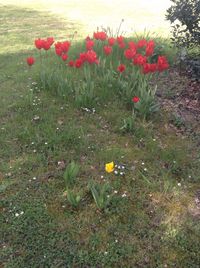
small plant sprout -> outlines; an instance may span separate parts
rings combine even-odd
[[[64,178],[65,184],[67,189],[73,184],[74,180],[77,176],[79,172],[79,168],[80,169],[78,164],[76,164],[73,160],[67,167],[64,173]]]
[[[67,199],[71,206],[76,208],[76,206],[77,208],[81,200],[81,194],[79,193],[76,194],[74,191],[68,189],[66,192]]]
[[[110,195],[108,195],[108,193],[110,189],[110,185],[107,183],[106,183],[102,185],[96,184],[93,182],[92,181],[89,185],[89,188],[91,192],[97,207],[101,210],[105,209],[109,204],[111,199]]]

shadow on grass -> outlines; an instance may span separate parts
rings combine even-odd
[[[6,6],[0,5],[1,22],[0,29],[0,48],[1,54],[5,54],[9,52],[15,52],[21,50],[28,49],[33,43],[35,38],[42,37],[54,36],[56,38],[66,39],[70,39],[74,33],[75,29],[79,31],[78,36],[82,29],[82,25],[76,23],[76,24],[72,21],[65,20],[57,17],[47,12],[42,12],[31,9],[25,8],[21,8],[14,6]]]

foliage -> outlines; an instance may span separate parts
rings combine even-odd
[[[92,181],[89,185],[89,188],[91,192],[95,202],[98,208],[101,210],[105,209],[109,204],[111,200],[110,196],[108,194],[109,189],[110,191],[110,187],[108,183],[104,183],[103,185],[97,184],[96,184],[93,182]]]
[[[200,42],[200,1],[198,0],[172,0],[173,4],[167,11],[167,13],[166,17],[173,25],[173,36],[172,40],[176,45],[180,47],[183,46],[190,47],[195,45],[199,46]]]
[[[80,165],[76,164],[73,160],[67,167],[64,173],[64,179],[67,190],[68,188],[68,187],[72,185],[74,181],[74,180],[78,174],[79,172],[79,166]]]
[[[79,204],[81,200],[81,195],[80,193],[76,193],[69,189],[67,189],[66,194],[67,194],[67,198],[69,202],[73,207],[77,207]]]

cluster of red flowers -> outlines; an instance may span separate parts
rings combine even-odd
[[[104,41],[107,39],[107,34],[105,32],[101,31],[102,32],[94,32],[93,36],[95,38],[93,39]]]
[[[68,54],[67,54],[71,45],[72,44],[68,41],[63,41],[65,42],[59,42],[55,43],[55,53],[62,58],[63,61],[66,61],[68,58]]]
[[[42,49],[47,50],[49,50],[54,42],[54,38],[53,37],[49,37],[45,39],[40,39],[40,38],[35,40],[35,47],[40,50]]]
[[[71,67],[74,67],[79,68],[86,62],[90,63],[88,64],[94,64],[92,63],[98,64],[99,62],[99,60],[98,60],[96,52],[92,50],[88,50],[87,52],[80,53],[79,58],[77,58],[74,62],[73,60],[69,61],[68,65]]]
[[[111,37],[109,39],[105,31],[98,31],[93,33],[93,40],[88,36],[85,44],[86,48],[86,52],[80,53],[79,57],[75,60],[70,60],[67,66],[79,68],[86,62],[90,64],[94,63],[98,64],[99,62],[96,52],[94,50],[95,40],[106,41],[105,45],[103,47],[103,51],[106,56],[112,54],[114,45],[117,44],[119,48],[124,49],[124,57],[127,59],[132,61],[133,65],[139,66],[144,74],[163,71],[169,68],[169,65],[165,56],[158,56],[157,62],[153,63],[149,62],[149,58],[154,54],[155,44],[153,40],[148,41],[144,39],[142,39],[137,42],[129,41],[127,45],[123,36],[118,36],[117,38]],[[71,45],[69,41],[55,43],[55,53],[65,62],[68,58],[68,52]],[[45,39],[36,39],[35,44],[36,48],[40,50],[42,49],[47,50],[51,47],[54,42],[53,36]],[[127,67],[123,64],[120,64],[116,69],[121,73],[125,71]],[[28,65],[32,65],[35,61],[33,57],[29,57],[27,60]]]

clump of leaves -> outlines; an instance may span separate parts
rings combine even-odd
[[[67,167],[64,173],[64,179],[66,187],[67,188],[69,188],[74,182],[74,180],[77,176],[79,172],[80,167],[78,166],[80,165],[76,164],[73,160]]]
[[[123,120],[123,124],[121,128],[120,129],[123,133],[127,133],[125,132],[129,133],[133,132],[135,128],[135,117],[133,116],[129,117],[128,117]]]
[[[81,193],[76,193],[73,191],[68,189],[66,192],[67,196],[67,198],[72,207],[78,207],[79,204],[81,200]]]
[[[110,195],[109,197],[108,193],[110,189],[110,185],[108,183],[102,184],[104,185],[97,184],[93,182],[92,181],[89,185],[89,188],[91,192],[97,207],[101,210],[105,209],[109,204],[111,200]]]

